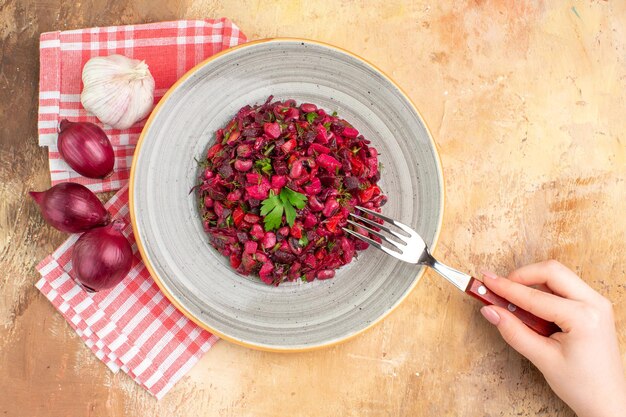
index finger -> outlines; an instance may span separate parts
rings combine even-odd
[[[508,277],[509,280],[528,286],[539,284],[543,284],[560,296],[570,299],[582,301],[594,297],[595,291],[571,270],[555,260],[550,260],[542,262],[526,265],[511,272]]]
[[[505,278],[499,277],[492,273],[483,272],[486,279],[482,281],[489,289],[510,302],[536,316],[555,323],[566,332],[571,328],[571,319],[572,311],[575,311],[572,304],[574,302],[560,296],[544,292],[513,281]]]

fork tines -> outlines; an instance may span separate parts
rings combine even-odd
[[[358,223],[349,219],[348,223],[358,228],[365,230],[372,235],[393,246],[398,250],[391,249],[371,238],[348,228],[342,228],[345,232],[395,257],[400,257],[409,239],[415,232],[407,226],[388,217],[369,209],[357,206],[357,209],[374,217],[392,224],[407,233],[408,235],[401,234],[380,223],[357,214],[353,213],[349,214],[354,218],[362,223]],[[383,231],[396,237],[397,239],[391,239],[379,231]]]

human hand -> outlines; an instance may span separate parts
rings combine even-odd
[[[512,272],[506,279],[489,272],[484,272],[484,284],[494,292],[520,307],[539,317],[556,323],[563,331],[548,337],[538,335],[507,310],[496,306],[486,306],[481,309],[483,316],[497,327],[505,341],[534,364],[542,373],[553,391],[581,417],[609,417],[626,416],[626,382],[616,334],[611,302],[596,292],[568,268],[556,261],[548,261],[522,267]],[[542,290],[529,287],[536,286]]]

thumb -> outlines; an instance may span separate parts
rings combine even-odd
[[[506,309],[493,305],[481,307],[481,313],[488,321],[496,326],[502,337],[505,341],[519,353],[527,358],[541,370],[544,364],[550,363],[556,352],[555,340],[542,336],[536,333]]]

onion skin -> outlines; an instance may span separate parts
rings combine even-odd
[[[28,192],[39,206],[43,216],[47,223],[59,230],[68,233],[80,233],[101,226],[107,225],[110,221],[110,215],[104,206],[94,193],[81,184],[65,182],[58,184],[44,192]]]
[[[83,234],[75,243],[72,254],[72,277],[88,291],[94,292],[111,288],[121,282],[131,269],[133,258],[132,248],[125,236],[121,233],[122,223],[116,221],[106,226],[93,229]]]
[[[65,119],[60,122],[57,145],[60,155],[70,167],[83,176],[90,178],[103,178],[111,174],[114,168],[115,158],[113,148],[105,132],[98,126],[92,123],[84,122],[71,122]]]

